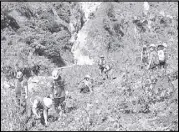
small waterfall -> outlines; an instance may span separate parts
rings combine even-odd
[[[73,44],[73,46],[71,50],[71,52],[72,52],[74,56],[74,60],[75,60],[77,65],[92,65],[94,64],[94,60],[88,56],[83,54],[82,51],[83,49],[88,50],[86,46],[87,40],[86,42],[87,35],[87,31],[85,29],[86,23],[87,23],[89,19],[88,18],[91,12],[93,12],[98,8],[101,3],[102,2],[80,2],[81,10],[84,12],[85,22],[83,26],[78,32],[79,33],[74,33],[72,36],[71,40],[70,40]],[[74,27],[70,28],[73,29],[73,28]]]

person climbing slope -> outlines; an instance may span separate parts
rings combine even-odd
[[[22,70],[18,70],[16,75],[15,86],[16,102],[17,106],[21,111],[22,112],[24,111],[25,107],[26,104],[25,104],[28,94],[28,86],[27,79],[23,77],[23,73]]]
[[[143,63],[144,67],[148,65],[149,59],[148,61],[149,57],[148,59],[149,55],[147,50],[147,46],[145,45],[144,44],[141,54],[141,62]]]
[[[166,55],[165,50],[167,46],[166,43],[162,43],[164,44],[159,44],[157,47],[158,56],[159,62],[159,67],[161,68],[165,68],[166,64]]]
[[[103,54],[102,56],[101,54],[100,59],[98,63],[99,69],[100,69],[100,73],[103,77],[103,81],[105,78],[106,77],[108,80],[109,76],[108,74],[111,69],[111,67],[106,63],[106,59],[105,61]],[[105,74],[105,77],[104,76]]]
[[[49,88],[51,88],[51,92],[50,96],[53,100],[54,106],[56,113],[59,113],[59,111],[58,107],[61,106],[61,108],[64,112],[65,110],[65,103],[64,105],[65,97],[65,91],[64,86],[62,82],[61,77],[59,74],[59,73],[58,69],[54,69],[52,72],[52,76],[53,80],[51,83],[51,87]]]
[[[150,48],[149,55],[149,63],[147,67],[148,71],[150,69],[158,68],[157,67],[159,63],[158,55],[156,50],[156,46],[153,44],[152,44],[148,47]]]
[[[43,112],[43,116],[45,123],[46,127],[48,124],[48,110],[52,107],[53,103],[52,97],[51,99],[50,96],[45,97],[39,96],[33,96],[31,99],[30,97],[31,109],[30,108],[28,112],[29,116],[28,114],[29,118],[30,118],[31,113],[30,113],[32,109],[32,112],[38,120],[39,119],[41,118],[41,112]]]
[[[89,90],[90,94],[93,90],[92,87],[92,80],[90,76],[91,75],[86,75],[82,81],[79,82],[83,84],[80,86],[80,92],[87,93]]]

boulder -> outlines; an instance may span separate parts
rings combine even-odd
[[[35,95],[33,94],[38,94],[38,95],[40,94],[42,96],[47,96],[45,95],[49,92],[51,79],[50,77],[36,76],[31,78],[28,80],[28,85],[29,93]]]
[[[28,20],[25,16],[22,16],[20,12],[16,10],[12,10],[14,11],[9,12],[7,16],[7,19],[9,19],[9,24],[14,30],[18,30],[21,26],[22,28]]]

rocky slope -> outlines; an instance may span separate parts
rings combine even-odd
[[[57,3],[53,2],[37,3],[20,3],[2,3],[1,8],[1,63],[1,82],[3,82],[1,86],[1,122],[2,126],[1,130],[19,130],[23,128],[19,125],[23,120],[20,121],[18,113],[15,109],[14,98],[14,75],[15,67],[25,67],[29,76],[29,87],[44,87],[48,88],[51,72],[54,67],[67,66],[75,63],[73,67],[66,68],[61,71],[61,75],[65,83],[65,88],[68,92],[68,98],[66,99],[67,107],[67,114],[61,116],[57,119],[53,119],[53,111],[50,111],[49,126],[45,127],[38,121],[30,121],[28,125],[28,130],[126,130],[178,130],[178,60],[178,3],[170,2],[165,3],[159,2],[140,3],[134,2],[112,2],[108,3],[102,2]],[[168,65],[166,70],[167,76],[163,76],[160,71],[156,71],[153,80],[148,71],[141,69],[140,54],[142,45],[157,44],[161,42],[167,42],[167,63]],[[96,63],[100,55],[104,55],[108,63],[112,66],[111,79],[107,80],[102,80]],[[90,74],[94,80],[94,93],[90,95],[88,94],[83,94],[79,92],[78,82],[81,81],[86,74]],[[33,70],[36,65],[40,67],[37,73]],[[152,86],[153,91],[149,91]],[[33,72],[29,74],[28,70]]]

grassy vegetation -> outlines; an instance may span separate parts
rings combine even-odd
[[[74,63],[73,57],[71,50],[73,43],[68,42],[73,34],[69,26],[72,22],[75,26],[74,32],[79,33],[85,33],[87,37],[85,43],[79,46],[85,55],[89,56],[97,62],[99,55],[103,54],[109,63],[113,68],[110,74],[112,78],[108,80],[102,80],[97,65],[77,65],[62,70],[60,74],[65,83],[65,88],[69,93],[66,102],[66,115],[59,116],[58,120],[53,120],[54,111],[50,109],[49,126],[45,127],[37,120],[35,124],[29,122],[28,130],[58,130],[116,130],[120,131],[125,130],[178,130],[178,76],[173,74],[178,74],[178,31],[178,24],[177,3],[169,2],[165,3],[159,2],[149,2],[150,6],[150,10],[148,18],[142,15],[143,3],[129,2],[122,3],[120,2],[102,3],[96,11],[92,13],[90,19],[84,24],[84,12],[78,3],[53,2],[39,3],[12,3],[2,3],[1,8],[1,56],[1,82],[3,82],[1,86],[1,130],[23,130],[22,124],[24,117],[21,118],[15,107],[14,99],[15,95],[13,87],[16,67],[23,68],[29,71],[29,85],[41,88],[49,89],[50,76],[53,68],[63,66]],[[161,41],[167,43],[167,73],[172,81],[168,81],[167,77],[163,78],[159,76],[160,71],[155,71],[155,79],[160,80],[152,89],[158,90],[160,86],[164,94],[173,87],[172,96],[164,99],[160,92],[154,94],[154,90],[149,90],[152,86],[149,72],[141,69],[140,54],[143,44],[148,45],[152,43],[156,44]],[[94,92],[90,95],[89,93],[83,94],[79,92],[78,84],[87,73],[94,79],[93,86]],[[11,83],[11,88],[5,87],[4,82]],[[34,78],[40,81],[34,84],[30,80]],[[33,70],[35,66],[39,66],[37,74]],[[161,10],[165,12],[164,16],[160,15]],[[148,27],[149,19],[151,22],[151,28]],[[135,16],[138,21],[135,21]]]

